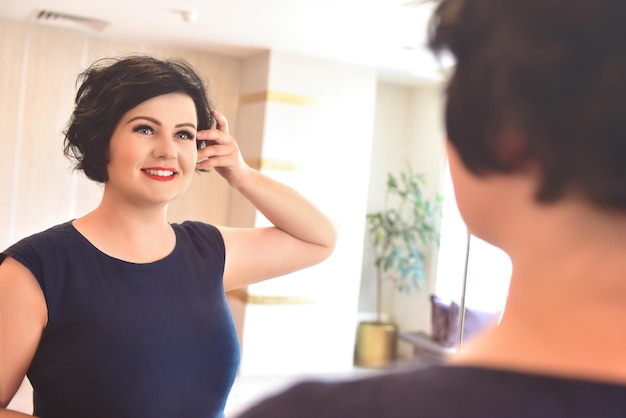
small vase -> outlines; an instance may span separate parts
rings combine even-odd
[[[354,358],[354,365],[359,367],[370,368],[384,368],[393,366],[397,357],[398,328],[396,324],[389,322],[367,321],[359,323],[357,330]]]

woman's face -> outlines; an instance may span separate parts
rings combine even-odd
[[[197,160],[196,136],[197,128],[197,115],[194,102],[189,96],[179,93],[171,93],[148,99],[124,114],[118,123],[111,138],[109,147],[110,161],[107,167],[108,179],[105,185],[105,192],[113,195],[117,198],[141,205],[166,204],[187,190],[193,177]]]

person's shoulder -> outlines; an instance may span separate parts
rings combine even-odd
[[[487,418],[496,417],[519,418],[531,416],[538,418],[573,417],[587,416],[582,411],[602,411],[605,417],[618,417],[614,411],[623,411],[626,406],[626,386],[612,385],[479,367],[449,366],[430,366],[355,380],[340,382],[301,382],[281,394],[267,399],[245,412],[240,418],[272,417],[277,418],[296,416],[303,418],[323,416],[329,418],[356,416],[363,418],[383,417],[388,418],[406,418],[420,416],[432,418],[446,418],[458,416],[469,418]],[[595,396],[584,396],[593,392]]]
[[[172,223],[171,225],[175,232],[178,240],[182,243],[183,246],[191,245],[200,249],[205,248],[211,248],[215,251],[222,253],[224,252],[224,242],[220,230],[214,225],[198,221],[185,221],[181,223]]]
[[[67,236],[69,234],[73,234],[74,230],[71,220],[63,223],[55,225],[43,230],[24,237],[20,239],[12,245],[4,252],[9,252],[12,248],[35,245],[55,245],[58,238]]]
[[[192,238],[199,237],[221,240],[221,234],[218,228],[211,224],[199,221],[190,221],[188,220],[181,223],[172,223],[171,225],[174,230],[178,234],[183,234],[192,237]]]
[[[70,221],[56,225],[44,230],[25,237],[16,242],[2,252],[1,262],[7,257],[11,257],[30,270],[34,277],[43,285],[44,271],[55,271],[58,264],[72,252],[68,250],[68,245],[72,245],[77,242],[76,239],[78,234],[74,229]]]
[[[434,366],[394,372],[384,372],[371,376],[333,381],[323,380],[299,382],[280,394],[266,399],[243,413],[239,418],[256,418],[271,416],[277,418],[296,416],[303,418],[324,416],[326,418],[357,416],[361,418],[377,417],[398,418],[432,415],[420,415],[430,410],[430,405],[440,402],[432,396],[443,396],[436,387],[443,389],[445,386],[441,368]],[[426,390],[429,394],[425,395]]]

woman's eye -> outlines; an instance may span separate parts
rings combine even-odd
[[[136,132],[147,135],[152,134],[153,132],[152,128],[146,125],[141,125],[136,127],[135,127],[133,131]]]
[[[186,139],[191,140],[195,139],[195,135],[193,133],[186,131],[181,131],[176,134],[176,136],[177,138],[182,139]]]

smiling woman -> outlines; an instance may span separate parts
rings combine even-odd
[[[8,307],[0,317],[0,417],[27,373],[34,389],[34,414],[43,418],[135,416],[166,417],[220,417],[238,368],[240,348],[224,292],[319,263],[330,255],[336,242],[335,230],[328,218],[295,190],[269,178],[245,164],[236,140],[230,134],[226,118],[208,104],[204,84],[187,63],[158,60],[147,56],[132,56],[121,59],[98,61],[81,75],[74,110],[66,132],[65,152],[89,178],[104,185],[101,203],[91,212],[18,241],[0,255],[0,307]],[[190,187],[195,171],[214,169],[272,223],[264,228],[231,228],[194,221],[171,223],[167,221],[167,206]]]
[[[149,99],[127,112],[118,123],[111,137],[109,148],[109,162],[107,171],[108,179],[106,188],[120,191],[128,190],[130,194],[129,199],[136,200],[144,191],[146,200],[160,201],[165,205],[188,189],[197,165],[198,155],[196,141],[196,112],[193,100],[188,95],[177,93],[170,93]],[[170,183],[168,188],[151,180]],[[117,194],[115,204],[120,205],[119,198],[123,195]]]
[[[177,109],[177,103],[161,103],[150,105],[149,100],[159,96],[177,93],[192,102],[184,107],[190,113],[178,115],[182,120],[176,123],[182,124],[179,128],[193,129],[193,134],[183,129],[177,135],[183,134],[194,139],[196,130],[205,130],[213,126],[214,120],[203,82],[190,66],[183,62],[166,62],[146,57],[113,61],[106,59],[97,61],[78,78],[83,81],[76,94],[76,106],[66,133],[65,152],[68,157],[76,160],[76,168],[83,171],[90,179],[104,183],[108,178],[107,171],[109,144],[115,131],[119,129],[123,116],[126,116],[125,125],[140,119],[144,123],[135,123],[132,128],[145,133],[155,130],[161,123],[155,116],[142,115],[142,107],[155,108],[161,106],[157,110],[170,112]]]

